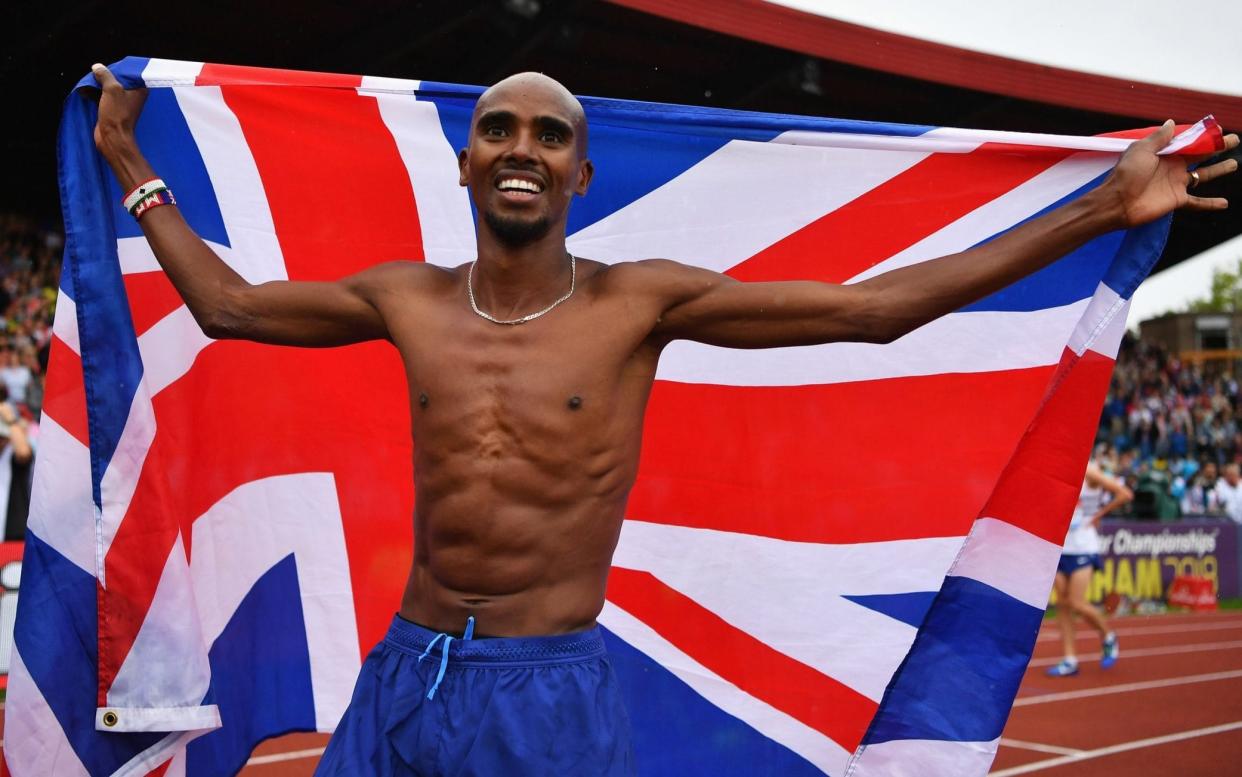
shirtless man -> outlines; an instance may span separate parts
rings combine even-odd
[[[630,487],[636,478],[644,410],[662,348],[680,338],[729,347],[761,348],[843,341],[887,342],[1033,272],[1100,234],[1153,220],[1177,207],[1208,211],[1226,207],[1225,200],[1190,197],[1185,159],[1154,155],[1174,134],[1171,123],[1133,146],[1098,190],[979,247],[845,286],[813,282],[742,283],[716,273],[660,259],[605,265],[565,251],[566,217],[573,196],[586,194],[592,177],[583,107],[562,85],[539,74],[525,73],[505,79],[483,93],[475,109],[468,147],[459,154],[460,179],[478,208],[477,261],[449,270],[421,262],[384,263],[335,282],[275,282],[250,286],[191,231],[175,207],[153,207],[139,221],[155,255],[206,335],[288,345],[331,346],[387,338],[402,355],[408,380],[415,451],[415,552],[401,608],[388,636],[367,659],[351,704],[320,764],[320,774],[632,774],[625,714],[595,626]],[[94,74],[103,88],[95,141],[126,191],[155,177],[132,135],[145,94],[126,90],[98,64]],[[1228,160],[1197,171],[1202,182],[1231,172],[1237,164]]]

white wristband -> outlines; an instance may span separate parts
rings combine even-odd
[[[139,185],[133,190],[123,199],[122,204],[127,212],[132,212],[133,208],[145,197],[156,191],[168,188],[162,179],[154,178]]]

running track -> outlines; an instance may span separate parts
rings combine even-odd
[[[1028,774],[1043,777],[1134,777],[1138,775],[1176,775],[1180,777],[1207,777],[1242,774],[1242,611],[1121,618],[1113,620],[1121,641],[1121,661],[1106,673],[1099,668],[1098,638],[1092,632],[1079,638],[1080,674],[1071,678],[1046,678],[1043,669],[1059,660],[1060,644],[1054,621],[1046,621],[1002,741],[991,777],[1014,777]],[[305,777],[311,775],[328,737],[321,734],[294,734],[261,744],[241,773],[245,777]]]
[[[1121,658],[1117,665],[1106,673],[1099,668],[1099,640],[1093,631],[1077,640],[1081,670],[1072,678],[1046,678],[1042,671],[1060,658],[1060,639],[1053,621],[1046,621],[1001,742],[992,777],[1030,774],[1045,777],[1168,775],[1191,777],[1242,774],[1242,611],[1115,619],[1113,624],[1120,638]]]

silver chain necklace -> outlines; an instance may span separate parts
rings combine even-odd
[[[478,307],[473,291],[473,273],[477,259],[471,263],[468,273],[468,282],[467,286],[469,301],[473,311],[479,316],[496,324],[511,325],[516,325],[528,322],[544,315],[570,298],[574,292],[576,283],[576,259],[573,254],[569,254],[571,262],[571,284],[568,292],[544,309],[519,318],[504,320],[495,318]]]

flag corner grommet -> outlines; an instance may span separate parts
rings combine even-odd
[[[118,715],[113,711],[108,711],[102,714],[102,721],[105,726],[110,728],[116,726],[119,721]]]

